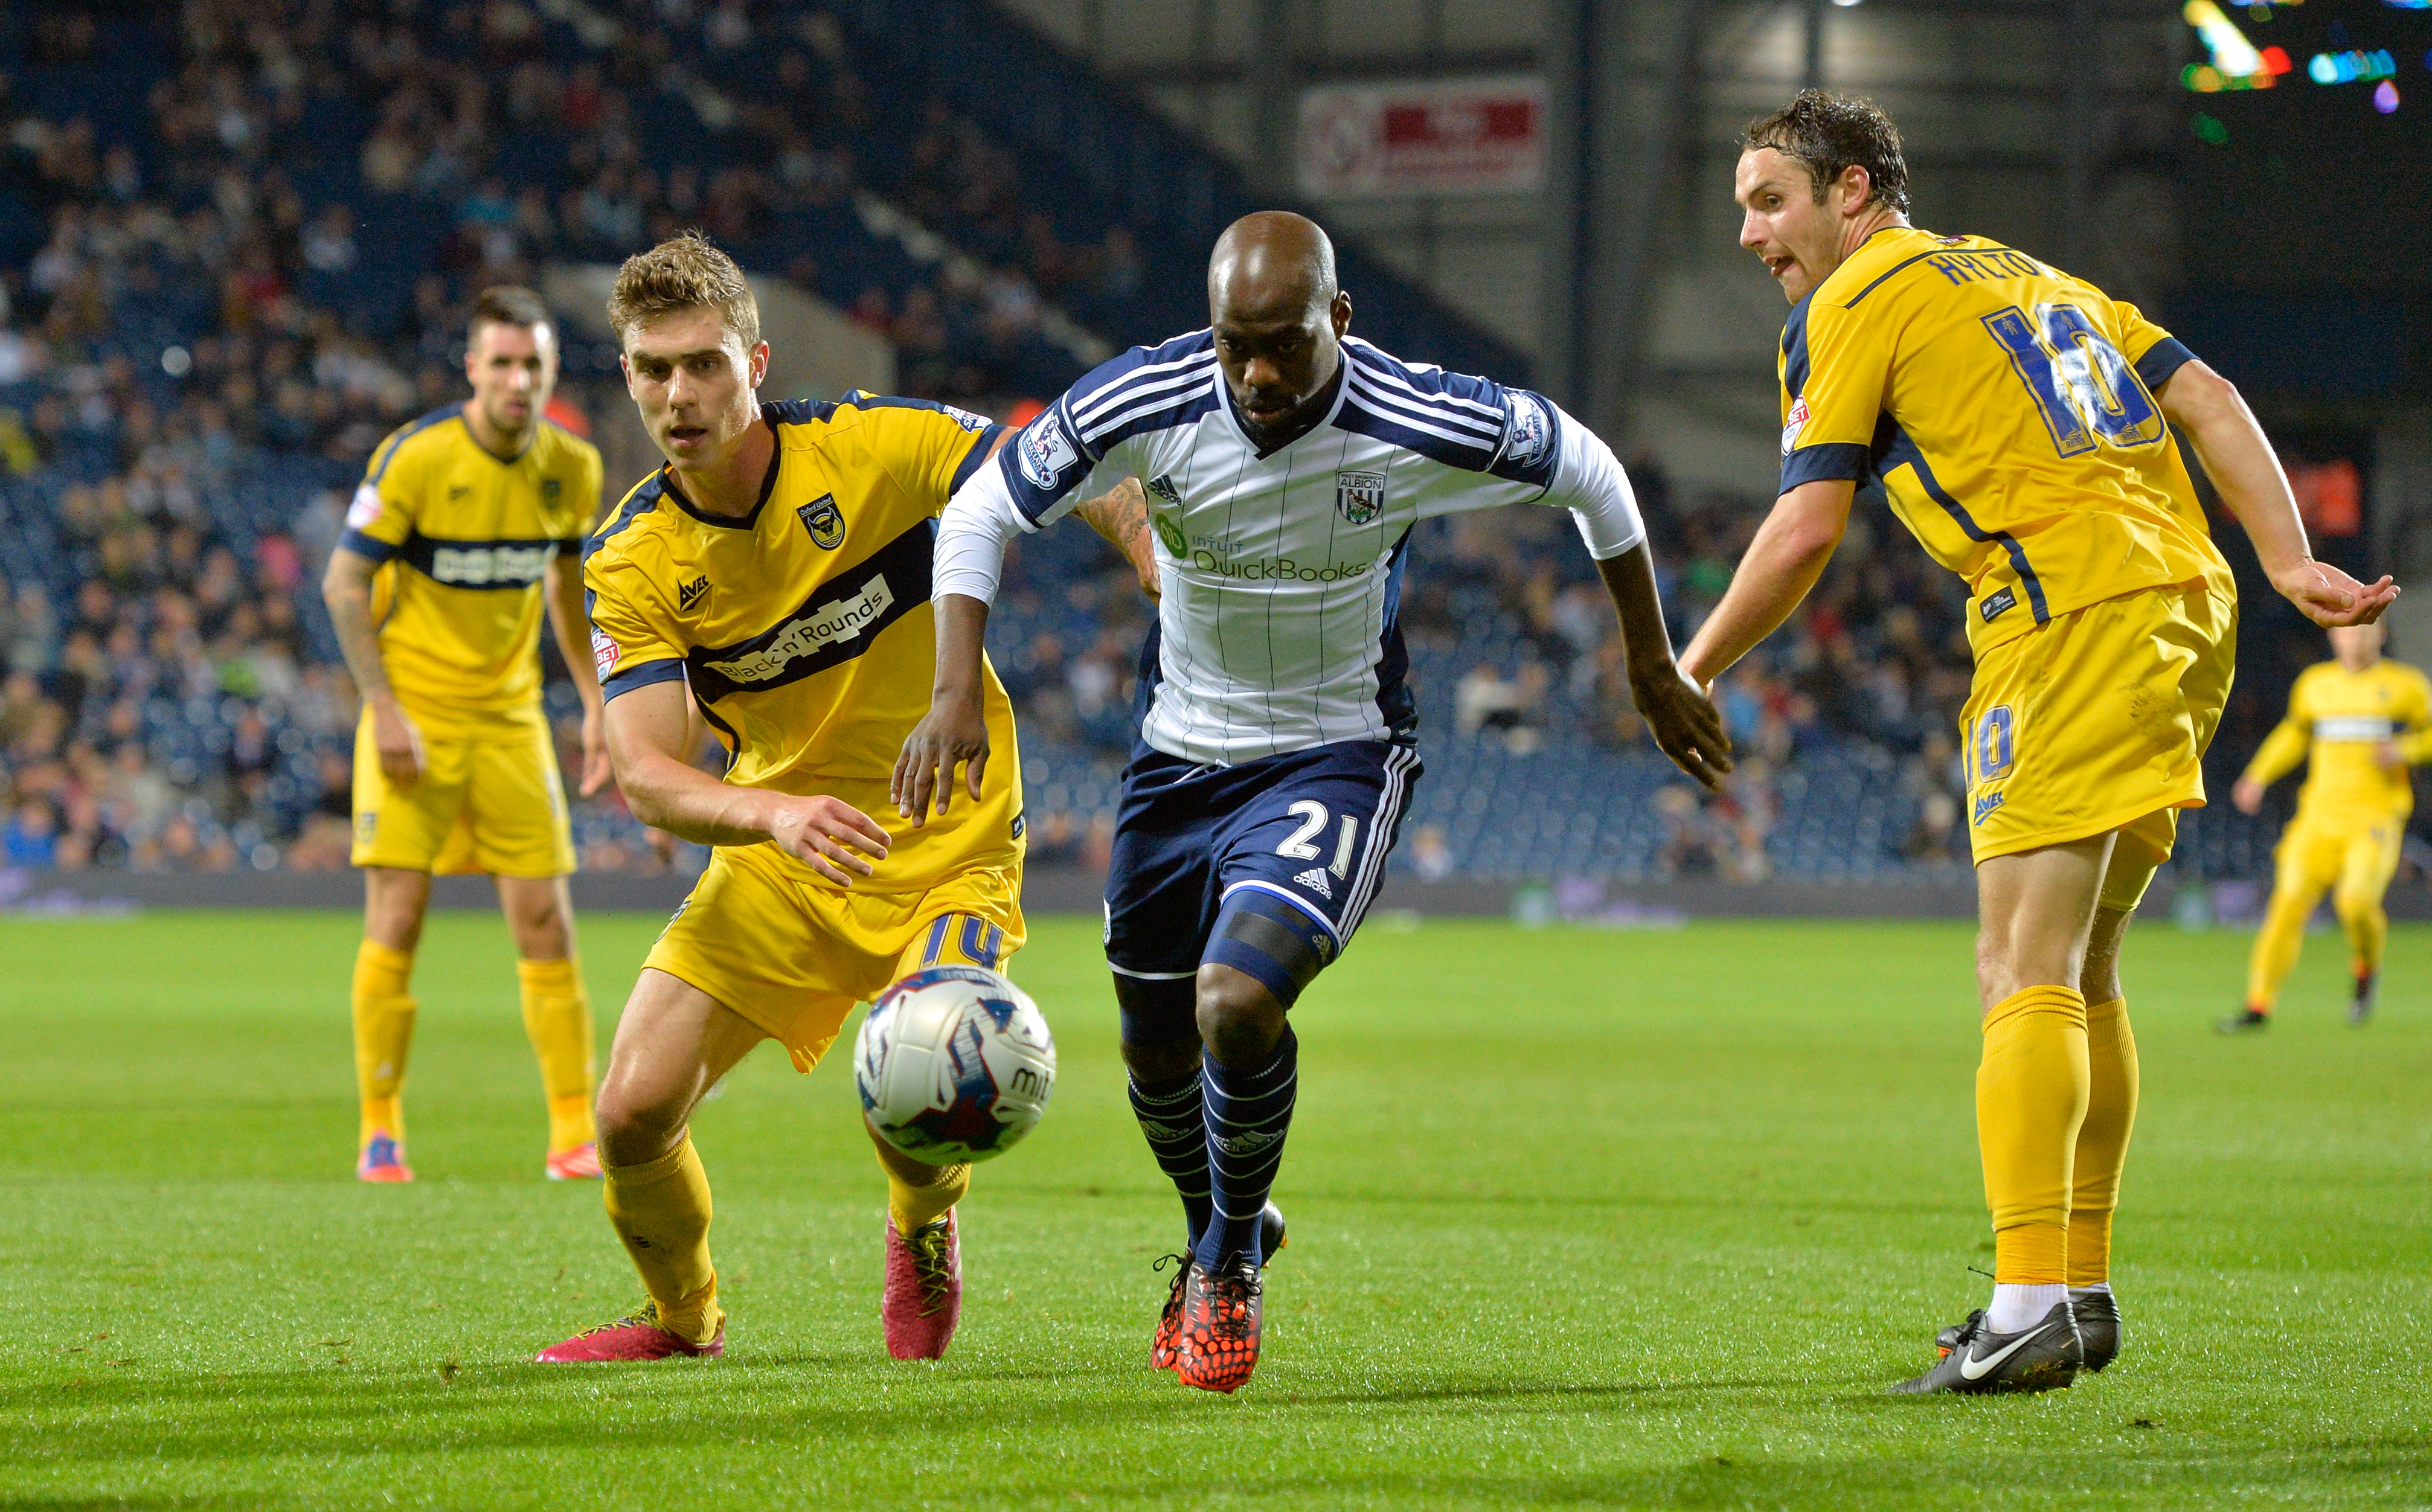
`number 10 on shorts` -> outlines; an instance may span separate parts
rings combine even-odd
[[[2015,732],[2013,710],[2006,704],[1988,710],[1976,723],[1968,740],[1968,786],[2008,776],[2015,761]]]

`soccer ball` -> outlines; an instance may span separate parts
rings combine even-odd
[[[1016,1144],[1041,1118],[1056,1078],[1056,1050],[1047,1023],[1033,1000],[1001,974],[973,966],[943,966],[919,970],[892,983],[873,1005],[860,1028],[856,1044],[856,1085],[868,1118],[891,1146],[919,1160],[939,1166],[993,1159]]]

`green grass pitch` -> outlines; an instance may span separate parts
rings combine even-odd
[[[2224,1042],[2208,1026],[2238,999],[2248,936],[2140,928],[2128,956],[2146,1090],[2117,1252],[2129,1349],[2109,1373],[2044,1398],[1892,1400],[1881,1388],[1927,1363],[1932,1330],[1980,1302],[1988,1256],[1973,1137],[1969,932],[1942,924],[1709,923],[1672,932],[1521,932],[1488,922],[1378,923],[1295,1013],[1305,1044],[1299,1114],[1278,1189],[1293,1239],[1270,1274],[1266,1357],[1237,1399],[1195,1395],[1144,1362],[1178,1214],[1127,1115],[1093,920],[1044,919],[1016,969],[1058,1029],[1063,1074],[1051,1115],[1022,1149],[982,1170],[965,1212],[968,1304],[950,1359],[932,1367],[888,1361],[876,1324],[883,1186],[858,1128],[846,1055],[805,1080],[765,1045],[698,1117],[731,1325],[727,1359],[640,1367],[539,1368],[532,1352],[638,1299],[592,1185],[543,1182],[541,1104],[496,917],[439,916],[420,955],[421,1026],[408,1100],[414,1186],[358,1184],[345,992],[357,926],[338,914],[159,915],[121,921],[0,921],[0,1506],[785,1505],[829,1507],[2061,1507],[2432,1505],[2424,1348],[2432,1338],[2432,932],[2397,932],[2380,1023],[2346,1029],[2339,942],[2317,935],[2270,1036]],[[586,917],[585,966],[606,1033],[657,919]]]

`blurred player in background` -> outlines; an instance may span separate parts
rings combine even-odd
[[[938,693],[899,766],[898,811],[920,826],[934,795],[942,818],[961,764],[972,796],[1015,753],[992,748],[982,644],[1008,542],[1056,521],[1092,488],[1144,479],[1162,585],[1158,623],[1142,659],[1142,733],[1125,770],[1106,890],[1106,942],[1135,1113],[1153,1153],[1183,1200],[1189,1241],[1153,1339],[1151,1360],[1197,1388],[1229,1392],[1250,1378],[1259,1352],[1263,1265],[1281,1224],[1269,1202],[1296,1100],[1297,1040],[1287,1016],[1300,993],[1346,949],[1376,890],[1421,764],[1397,607],[1413,528],[1426,519],[1514,503],[1568,509],[1617,609],[1634,699],[1666,754],[1712,786],[1731,765],[1718,714],[1674,664],[1644,529],[1626,476],[1603,441],[1539,395],[1400,361],[1347,334],[1352,311],[1325,232],[1301,215],[1265,211],[1240,219],[1218,239],[1208,272],[1212,328],[1113,359],[1069,391],[954,496],[938,534]]]
[[[518,287],[487,289],[475,303],[464,363],[474,396],[422,416],[377,448],[324,580],[324,596],[364,707],[355,747],[353,862],[366,877],[366,922],[351,991],[361,1115],[358,1175],[369,1182],[408,1182],[401,1096],[416,1009],[408,986],[434,873],[491,872],[516,948],[523,1016],[540,1066],[550,1127],[544,1171],[553,1180],[598,1177],[592,1117],[593,1026],[577,962],[567,876],[575,867],[566,802],[543,703],[538,631],[546,611],[583,706],[584,796],[608,778],[598,682],[584,643],[578,546],[598,511],[603,471],[598,450],[543,416],[558,374],[558,337],[539,296]]]
[[[2278,992],[2298,960],[2307,919],[2327,888],[2348,941],[2353,983],[2349,1022],[2360,1027],[2371,1018],[2389,921],[2381,900],[2395,872],[2413,799],[2410,767],[2432,759],[2432,683],[2418,669],[2382,659],[2383,627],[2372,624],[2329,630],[2336,660],[2310,667],[2294,682],[2286,719],[2272,731],[2232,790],[2232,801],[2242,814],[2257,814],[2269,785],[2303,763],[2311,766],[2296,810],[2275,850],[2275,882],[2266,918],[2254,945],[2245,1007],[2218,1025],[2224,1033],[2249,1033],[2268,1027]]]
[[[649,1293],[640,1310],[544,1351],[542,1362],[626,1361],[723,1353],[723,1319],[710,1251],[711,1192],[687,1126],[699,1100],[763,1039],[777,1039],[802,1072],[813,1069],[853,1009],[909,972],[945,963],[1002,969],[1025,938],[1020,900],[1024,823],[1018,763],[1008,761],[955,821],[895,838],[869,815],[886,798],[896,751],[927,705],[937,644],[928,604],[935,517],[1006,434],[979,415],[925,401],[851,395],[838,403],[759,401],[769,357],[752,292],[732,259],[694,233],[627,260],[608,302],[632,397],[667,464],[633,490],[584,550],[596,664],[605,688],[607,741],[622,793],[642,821],[716,849],[706,869],[649,955],[618,1025],[599,1102],[607,1211]],[[899,1358],[937,1358],[954,1333],[962,1292],[954,1206],[969,1188],[969,1166],[929,1167],[870,1131],[889,1188],[882,1319],[888,1351]],[[987,721],[1010,752],[1015,741],[1010,705],[991,670],[982,675]],[[716,731],[730,758],[723,781],[693,766],[698,716]]]
[[[2107,1282],[2111,1219],[2136,1100],[2136,1058],[2116,967],[2122,934],[2157,865],[2171,852],[2177,810],[2204,802],[2200,759],[2218,724],[2232,676],[2237,609],[2231,572],[2211,540],[2170,427],[2185,433],[2278,591],[2326,626],[2372,621],[2397,594],[2387,578],[2370,588],[2314,560],[2275,455],[2235,389],[2135,309],[2028,256],[1979,237],[1932,235],[1907,223],[1907,172],[1896,127],[1871,102],[1809,91],[1746,130],[1734,179],[1744,244],[1759,255],[1793,306],[1781,344],[1782,495],[1682,661],[1691,676],[1711,683],[1782,623],[1816,583],[1843,535],[1858,482],[1879,479],[1894,511],[1935,558],[1968,581],[1976,670],[1963,728],[1981,919],[1977,964],[1984,1038],[1976,1091],[1980,1145],[1997,1246],[1992,1304],[1941,1336],[1942,1359],[1902,1391],[2043,1390],[2106,1365],[2119,1350],[2119,1317]]]

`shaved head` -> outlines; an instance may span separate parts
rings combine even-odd
[[[1211,323],[1217,355],[1242,427],[1265,451],[1279,447],[1315,426],[1330,408],[1341,362],[1341,339],[1349,327],[1352,301],[1338,284],[1334,250],[1324,229],[1304,216],[1286,211],[1258,211],[1239,219],[1221,235],[1211,255],[1208,277]]]
[[[1209,292],[1212,313],[1234,308],[1263,314],[1303,311],[1329,304],[1339,291],[1334,250],[1329,238],[1312,220],[1290,211],[1259,211],[1241,217],[1225,229],[1216,244],[1209,265]]]

